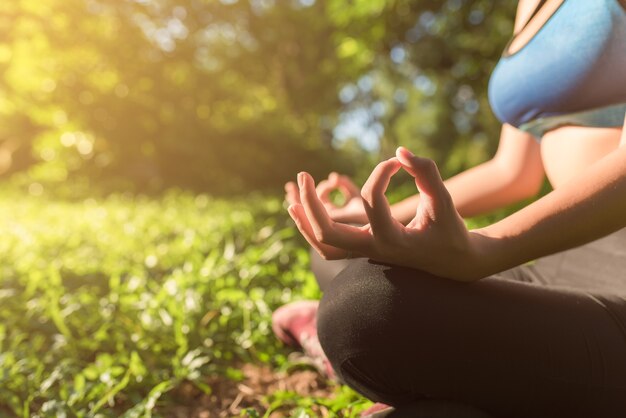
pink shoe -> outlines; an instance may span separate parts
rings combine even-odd
[[[316,317],[319,301],[296,301],[283,306],[276,310],[272,316],[272,328],[275,335],[286,344],[295,347],[300,348],[304,351],[306,358],[302,360],[311,364],[330,379],[335,379],[335,374],[330,363],[322,349],[317,334],[316,321]]]
[[[316,317],[319,301],[296,301],[285,305],[277,309],[272,315],[272,329],[274,333],[280,340],[286,344],[294,347],[301,348],[300,336],[304,331],[309,335],[316,334]]]

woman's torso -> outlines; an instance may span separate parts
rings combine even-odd
[[[619,145],[623,120],[622,106],[626,105],[626,12],[618,0],[546,0],[526,26],[512,40],[495,70],[490,81],[490,99],[496,115],[505,122],[524,127],[535,125],[536,130],[542,129],[541,150],[546,173],[554,187],[558,187],[613,150]],[[603,108],[607,106],[618,107],[619,120],[614,114],[610,121],[600,115],[591,122],[574,117],[569,121],[569,115]],[[583,127],[576,124],[591,125]]]
[[[541,143],[541,152],[543,164],[547,177],[554,188],[561,186],[579,174],[591,165],[618,147],[621,135],[621,128],[595,128],[575,126],[563,126],[547,132],[543,137]]]

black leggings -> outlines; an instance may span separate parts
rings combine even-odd
[[[370,399],[397,406],[425,399],[449,400],[476,407],[496,417],[506,418],[523,417],[626,417],[626,229],[588,245],[549,257],[470,284],[459,283],[407,268],[380,264],[363,259],[353,260],[326,286],[318,314],[318,328],[320,341],[335,370],[346,383]],[[323,263],[317,262],[317,276],[324,276]]]

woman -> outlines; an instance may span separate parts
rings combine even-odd
[[[625,417],[626,413],[626,232],[626,155],[626,15],[626,0],[522,0],[519,4],[514,35],[492,75],[489,94],[493,110],[504,123],[498,150],[493,159],[443,182],[434,163],[399,147],[395,157],[378,164],[361,190],[362,211],[354,194],[347,208],[334,208],[326,199],[330,188],[354,189],[348,179],[334,175],[316,188],[310,175],[300,172],[297,185],[287,184],[289,212],[301,233],[324,260],[363,257],[352,261],[326,286],[315,323],[315,303],[277,312],[275,326],[278,335],[305,336],[308,346],[315,348],[316,334],[334,370],[345,382],[372,400],[400,406],[422,399],[448,400],[476,407],[497,417]],[[501,221],[481,229],[467,230],[461,217],[484,213],[537,194],[545,174],[555,190]],[[419,194],[390,208],[384,195],[391,176],[402,168],[414,177]],[[350,223],[364,221],[368,224],[360,228]]]

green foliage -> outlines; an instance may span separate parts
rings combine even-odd
[[[11,141],[10,153],[23,155],[24,163],[4,168],[13,172],[40,160],[48,168],[42,173],[31,173],[37,181],[59,182],[70,176],[83,175],[108,183],[111,178],[131,181],[136,191],[178,185],[227,192],[274,187],[285,182],[299,170],[328,171],[332,162],[346,170],[350,165],[331,155],[319,138],[330,135],[320,118],[337,113],[337,85],[354,74],[335,50],[332,25],[321,8],[304,8],[286,4],[269,7],[257,2],[201,2],[189,0],[163,0],[152,2],[110,2],[70,0],[39,7],[37,1],[21,0],[0,5],[0,48],[7,53],[0,56],[0,89],[4,96],[0,103],[0,115],[10,121],[0,132],[0,140]]]
[[[354,418],[359,417],[361,412],[372,405],[372,402],[365,399],[359,395],[347,386],[340,386],[332,399],[316,397],[302,397],[292,392],[284,391],[279,391],[273,394],[270,398],[270,406],[266,412],[264,417],[269,417],[271,413],[279,409],[284,411],[286,407],[291,409],[290,417],[295,418],[311,418],[319,416],[319,407],[325,408],[329,416],[339,416],[349,418]]]
[[[515,5],[515,1],[463,0],[435,1],[430,0],[410,1],[385,1],[385,8],[379,13],[353,15],[345,30],[349,36],[371,36],[366,43],[373,48],[367,53],[375,57],[371,65],[365,68],[359,77],[346,85],[350,92],[345,100],[345,112],[365,110],[371,127],[380,133],[380,149],[375,159],[389,158],[398,145],[404,145],[421,155],[436,159],[443,173],[447,177],[483,161],[493,154],[499,135],[499,124],[492,115],[487,99],[487,86],[489,77],[511,32]],[[346,14],[355,11],[347,7]]]
[[[237,363],[255,361],[279,365],[285,363],[285,353],[271,334],[270,316],[273,309],[293,299],[318,297],[318,289],[307,267],[308,253],[285,218],[279,201],[256,198],[230,203],[199,195],[172,193],[158,200],[114,196],[102,201],[63,202],[38,198],[20,198],[13,192],[4,192],[0,207],[2,237],[0,246],[0,416],[150,416],[157,403],[167,402],[167,393],[182,382],[192,382],[202,390],[210,390],[202,379],[215,374],[235,378]]]
[[[244,193],[253,190],[282,191],[282,184],[303,169],[319,178],[332,169],[355,174],[363,181],[373,164],[402,144],[438,162],[445,177],[485,159],[494,149],[498,128],[485,100],[488,75],[510,33],[514,4],[513,0],[364,0],[346,1],[168,0],[142,1],[67,0],[61,1],[13,0],[0,3],[0,173],[29,188],[30,199],[9,190],[0,194],[0,416],[151,416],[181,382],[191,382],[204,392],[210,390],[201,377],[215,374],[237,379],[239,362],[285,363],[285,352],[277,346],[269,328],[270,311],[289,300],[315,297],[319,292],[307,267],[308,251],[284,215],[279,201],[252,197],[233,202],[176,192],[154,199],[116,194],[104,200],[57,201],[45,196],[51,188],[65,195],[83,196],[101,186],[108,190],[156,191],[173,185],[215,193]],[[292,416],[312,416],[319,405],[334,413],[347,410],[354,415],[368,403],[351,391],[341,387],[333,400],[306,398],[280,391],[267,400],[273,408],[292,407]],[[339,142],[334,129],[357,110],[365,113],[361,120],[377,133],[378,148],[366,155],[356,135]],[[414,186],[394,177],[392,201],[414,192]],[[248,410],[249,417],[263,412]]]
[[[388,156],[399,143],[437,160],[447,176],[486,158],[494,149],[498,127],[486,104],[487,77],[511,31],[515,1],[478,0],[274,1],[243,0],[227,1],[170,0],[109,2],[100,0],[71,0],[41,3],[35,0],[14,0],[0,4],[0,173],[27,172],[31,180],[41,183],[63,183],[67,178],[84,177],[114,189],[148,191],[176,185],[219,193],[279,188],[300,169],[323,175],[332,169],[351,173],[365,158],[354,133],[350,142],[337,143],[333,129],[355,110],[366,112],[361,122],[376,130],[381,149],[375,159]],[[347,88],[354,93],[340,95]]]

